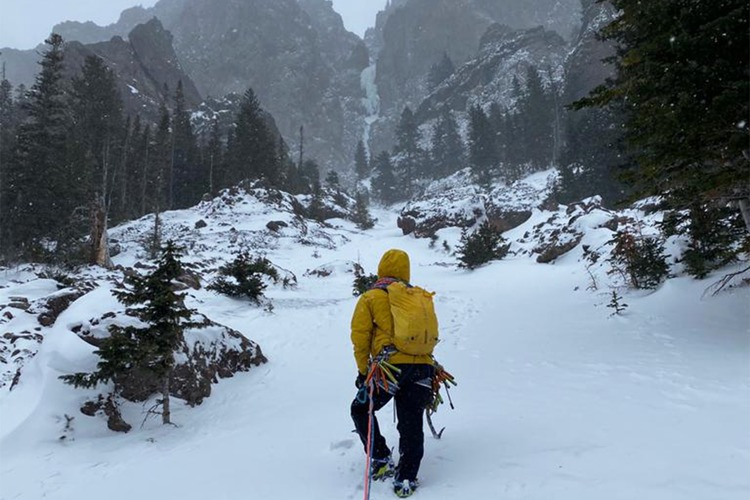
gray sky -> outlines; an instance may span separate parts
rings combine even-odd
[[[0,47],[9,47],[23,49],[33,48],[44,40],[54,25],[65,20],[86,21],[90,20],[100,25],[111,24],[117,20],[121,11],[127,8],[138,4],[148,7],[155,5],[156,0],[0,0]],[[341,14],[347,29],[362,36],[366,28],[374,24],[376,13],[385,6],[386,0],[333,0],[334,8]]]

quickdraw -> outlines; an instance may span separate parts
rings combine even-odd
[[[369,387],[372,382],[377,387],[384,390],[390,394],[395,394],[399,388],[396,375],[401,373],[401,369],[389,363],[383,359],[375,359],[371,365],[371,367],[364,384]]]
[[[445,402],[440,392],[441,388],[445,388],[446,393],[451,409],[456,409],[452,401],[449,390],[450,386],[457,386],[457,382],[455,381],[455,377],[445,370],[440,364],[436,362],[435,368],[435,373],[431,380],[432,398],[428,404],[426,410],[426,414],[428,425],[435,439],[440,439],[445,428],[444,426],[439,432],[436,430],[432,421],[431,415],[436,412],[440,405]]]

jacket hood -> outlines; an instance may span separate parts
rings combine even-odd
[[[408,254],[402,250],[396,249],[392,249],[385,252],[380,261],[378,268],[378,278],[388,277],[392,277],[406,282],[410,282],[410,263]]]

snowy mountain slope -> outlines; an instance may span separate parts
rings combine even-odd
[[[522,252],[471,272],[455,269],[455,258],[426,240],[402,236],[391,211],[377,211],[378,225],[365,233],[339,218],[310,232],[290,224],[277,238],[264,225],[271,220],[294,221],[287,208],[240,196],[231,206],[216,202],[164,215],[165,231],[188,245],[193,262],[205,262],[208,273],[243,242],[258,245],[268,258],[298,277],[296,288],[271,287],[267,293],[273,303],[273,312],[202,290],[191,291],[190,306],[257,341],[270,362],[213,386],[212,396],[195,408],[174,404],[174,428],[143,417],[148,404],[125,404],[124,417],[135,426],[129,434],[112,434],[98,417],[84,417],[77,409],[92,393],[63,385],[56,376],[95,366],[90,347],[74,335],[65,335],[62,326],[77,320],[103,296],[86,296],[64,312],[46,336],[13,391],[0,391],[0,499],[95,499],[104,494],[114,500],[137,498],[224,499],[361,498],[364,460],[348,414],[356,371],[347,330],[353,306],[351,262],[359,262],[372,273],[383,251],[396,246],[411,254],[413,282],[438,292],[436,298],[442,338],[435,355],[457,378],[459,386],[451,392],[457,410],[442,406],[433,419],[446,429],[441,441],[426,437],[426,454],[420,474],[422,486],[415,497],[439,500],[473,498],[546,499],[744,499],[750,491],[750,437],[746,434],[750,413],[750,335],[748,325],[750,290],[739,286],[712,298],[703,294],[708,282],[675,277],[651,294],[621,292],[630,308],[621,316],[610,317],[607,285],[591,291],[578,247],[549,265],[539,265]],[[137,242],[150,225],[144,220],[114,230],[123,250],[114,261],[129,266],[142,258]],[[37,286],[39,296],[50,292],[48,283],[8,269],[0,275],[0,299]],[[529,220],[506,234],[519,251],[525,248],[521,239],[552,214],[536,209]],[[593,212],[578,218],[585,241],[593,245],[605,238]],[[379,415],[389,445],[398,446],[389,405]],[[387,485],[376,483],[372,499],[394,498]],[[458,239],[458,229],[448,227],[438,232],[452,247]],[[329,273],[307,273],[323,266]],[[74,418],[67,430],[65,414]],[[200,219],[208,226],[195,229]]]

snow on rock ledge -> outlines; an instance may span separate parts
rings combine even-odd
[[[506,231],[521,225],[530,218],[533,210],[540,207],[548,196],[552,179],[556,173],[552,170],[538,173],[507,185],[503,184],[494,187],[488,192],[475,184],[470,169],[466,168],[447,178],[436,181],[430,184],[423,195],[405,206],[398,219],[398,226],[405,235],[413,234],[417,237],[431,237],[441,229],[449,227],[469,228],[486,217],[497,230]]]
[[[268,362],[258,344],[248,339],[238,331],[215,322],[198,312],[190,319],[202,327],[185,330],[183,343],[175,352],[176,365],[170,380],[171,394],[186,401],[191,406],[199,404],[211,394],[211,384],[217,382],[221,378],[231,378],[235,373],[248,371],[253,367]],[[109,337],[109,326],[116,325],[121,327],[140,323],[123,310],[115,312],[108,312],[101,316],[73,325],[71,330],[86,342],[96,347],[101,347],[103,339]],[[115,381],[121,390],[121,394],[125,399],[137,402],[144,401],[154,394],[160,392],[161,383],[150,374],[136,368]]]

